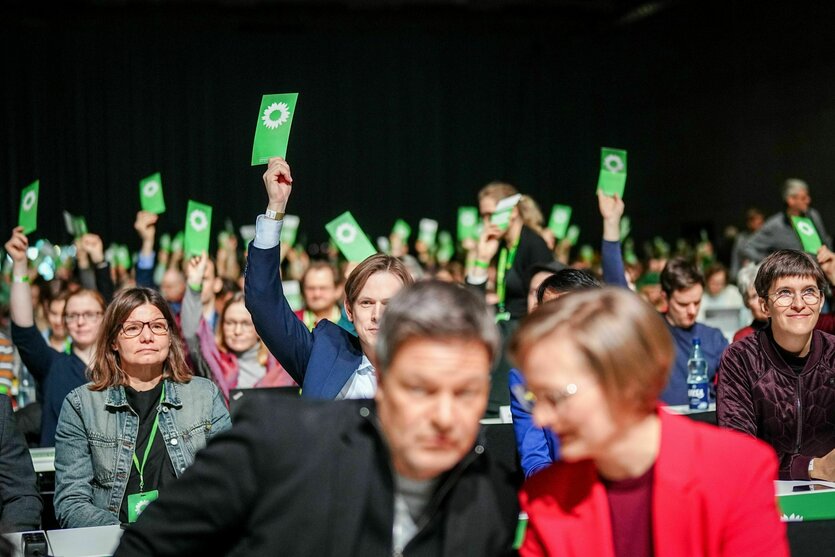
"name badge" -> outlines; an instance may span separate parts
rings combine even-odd
[[[128,523],[134,523],[149,504],[158,498],[159,494],[158,490],[154,490],[146,492],[128,495]]]

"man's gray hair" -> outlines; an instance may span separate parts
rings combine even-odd
[[[488,350],[491,362],[495,362],[500,346],[500,336],[492,315],[489,311],[483,298],[461,286],[429,279],[404,288],[390,300],[382,318],[375,348],[378,373],[384,373],[391,364],[399,348],[406,342],[416,338],[442,341],[451,340],[478,341]]]
[[[795,178],[790,178],[785,181],[782,188],[782,197],[785,202],[790,196],[797,194],[801,190],[808,192],[809,190],[808,184],[803,180]]]

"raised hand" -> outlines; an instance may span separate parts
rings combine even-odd
[[[292,189],[292,178],[289,164],[282,157],[274,157],[269,160],[267,169],[263,175],[263,179],[268,195],[269,200],[268,209],[279,212],[284,212]]]
[[[83,235],[80,240],[81,247],[89,256],[90,260],[94,265],[98,265],[104,261],[104,247],[101,237],[95,234],[89,233]]]
[[[609,241],[620,241],[620,221],[624,213],[625,205],[623,201],[617,194],[610,196],[598,190],[597,194],[599,210],[603,220],[603,239]]]
[[[200,255],[191,257],[186,264],[186,276],[188,285],[196,289],[199,287],[202,289],[203,278],[207,267],[208,257],[205,252]]]
[[[28,265],[27,256],[28,242],[28,238],[23,232],[23,227],[18,226],[13,229],[11,237],[5,244],[5,249],[12,259],[14,263],[16,272],[18,266],[22,264],[24,272]]]

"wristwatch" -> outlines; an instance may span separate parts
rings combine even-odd
[[[279,212],[272,210],[268,208],[268,209],[265,210],[265,216],[270,219],[275,220],[281,220],[284,218],[285,214],[284,212]]]
[[[812,479],[812,474],[814,470],[814,459],[813,459],[809,461],[808,470],[809,479]]]

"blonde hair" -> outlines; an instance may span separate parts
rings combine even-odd
[[[509,350],[512,359],[523,372],[530,350],[536,345],[557,336],[570,341],[582,355],[613,406],[645,413],[653,412],[659,395],[666,385],[675,354],[671,335],[657,311],[633,293],[621,288],[609,287],[570,293],[542,306],[525,319],[510,341]]]
[[[523,194],[521,197],[517,206],[524,225],[534,230],[540,234],[543,230],[543,215],[537,203],[532,197]]]
[[[485,198],[493,199],[497,201],[504,198],[514,195],[518,193],[517,189],[513,186],[507,183],[495,181],[488,184],[481,189],[478,194],[478,200],[480,201]]]

